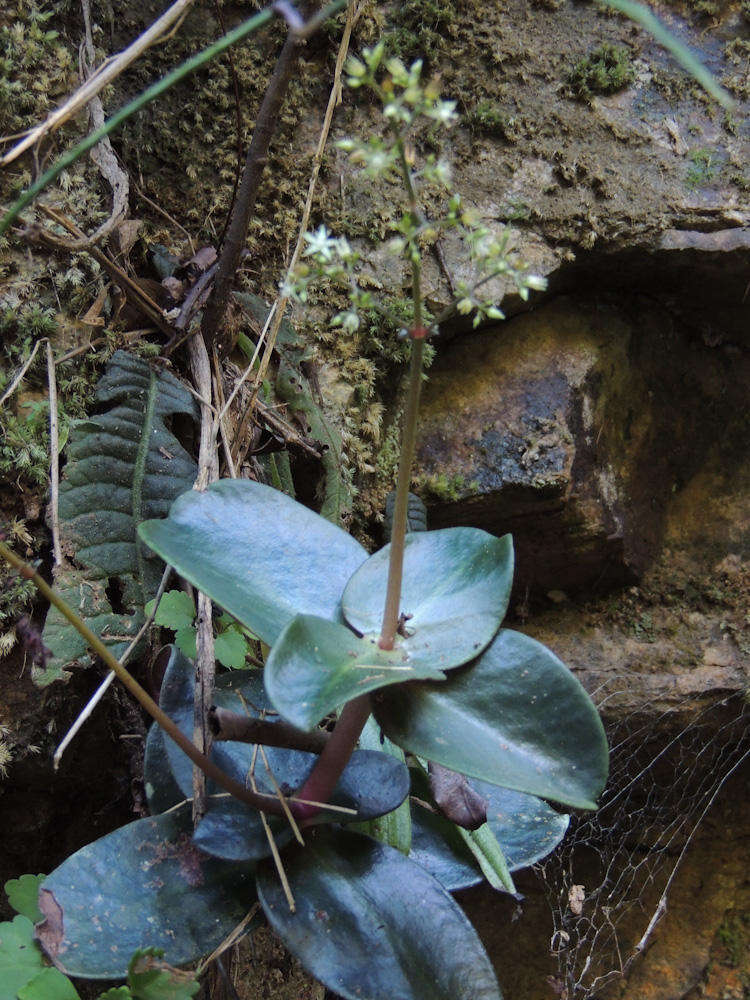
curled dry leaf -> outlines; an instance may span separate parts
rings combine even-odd
[[[468,830],[476,830],[486,822],[487,816],[488,801],[471,786],[465,776],[433,762],[429,762],[430,789],[436,804],[447,819]]]
[[[63,911],[52,892],[41,887],[38,902],[39,908],[45,919],[36,927],[35,935],[49,959],[57,966],[57,958],[60,946],[63,939]]]

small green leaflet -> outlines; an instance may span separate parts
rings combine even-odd
[[[42,971],[44,967],[41,951],[33,939],[33,924],[26,916],[18,915],[10,922],[0,923],[0,1000],[16,1000],[19,991]]]
[[[40,972],[22,988],[17,992],[18,1000],[80,1000],[79,994],[68,977],[55,968],[47,967]]]
[[[201,986],[192,973],[174,968],[163,961],[163,950],[154,947],[136,951],[131,959],[128,969],[128,982],[133,997],[137,1000],[188,1000],[196,994]]]
[[[163,594],[154,618],[156,624],[174,631],[176,644],[183,654],[193,660],[196,655],[196,632],[194,621],[196,612],[193,600],[189,595],[180,590],[172,590]],[[221,615],[217,621],[219,631],[215,638],[214,647],[214,654],[217,661],[227,668],[240,669],[245,666],[245,659],[248,652],[248,641],[240,628],[229,615]],[[154,611],[155,599],[146,604],[145,611],[148,616]]]
[[[38,905],[38,896],[39,886],[46,876],[42,874],[37,875],[25,874],[6,882],[4,887],[10,906],[17,912],[28,918],[32,923],[36,923],[44,919]]]
[[[193,600],[187,593],[179,590],[173,590],[164,593],[159,603],[154,620],[156,624],[176,631],[186,626],[192,626],[195,616],[195,608]],[[153,612],[155,600],[150,600],[145,607],[146,615],[150,616]]]

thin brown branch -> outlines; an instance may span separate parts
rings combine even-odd
[[[294,271],[304,246],[304,238],[309,221],[316,187],[331,126],[334,112],[341,99],[341,78],[344,65],[348,53],[352,31],[364,8],[364,2],[350,5],[347,12],[347,18],[338,51],[331,90],[313,162],[307,195],[294,251],[288,267],[289,274]],[[242,420],[249,420],[259,401],[258,397],[259,389],[265,377],[275,343],[289,300],[288,296],[280,295],[272,308],[273,320],[263,356],[254,380],[254,389],[246,415]]]
[[[262,176],[267,162],[269,147],[280,117],[280,110],[299,57],[300,43],[291,31],[281,51],[258,112],[232,216],[220,254],[217,272],[212,292],[203,313],[202,330],[208,350],[215,348],[220,359],[226,354],[230,346],[227,342],[222,327],[228,304],[233,280],[240,261]]]
[[[214,705],[210,710],[209,724],[216,741],[233,741],[268,746],[285,747],[319,754],[329,741],[330,735],[320,730],[305,732],[281,720],[275,722],[254,718],[227,710]]]

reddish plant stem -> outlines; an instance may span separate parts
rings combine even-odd
[[[410,369],[410,381],[405,414],[405,420],[395,503],[389,561],[389,569],[385,605],[381,633],[378,644],[381,649],[393,650],[399,617],[408,508],[408,496],[412,465],[416,444],[417,417],[421,388],[424,339],[413,339]]]
[[[362,695],[346,703],[328,741],[322,751],[312,772],[303,785],[295,794],[295,798],[324,802],[328,801],[351,757],[363,728],[370,714],[370,700],[368,695]],[[308,818],[320,811],[318,807],[295,803],[295,817]]]

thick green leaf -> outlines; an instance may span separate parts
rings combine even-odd
[[[249,480],[224,480],[212,485],[205,493],[189,492],[175,502],[166,520],[143,523],[138,530],[143,540],[187,579],[232,614],[267,644],[272,645],[289,621],[299,613],[312,614],[334,621],[340,621],[340,598],[347,580],[368,557],[363,547],[341,529],[280,492]]]
[[[80,1000],[79,995],[70,979],[56,968],[45,968],[18,992],[18,1000]]]
[[[351,825],[352,830],[368,835],[408,855],[411,847],[412,828],[410,800],[406,798],[398,808],[381,816],[365,822]],[[376,750],[386,753],[405,764],[405,755],[401,749],[385,737],[374,719],[370,716],[360,736],[359,747],[363,749]]]
[[[10,922],[0,923],[0,1000],[15,1000],[18,992],[43,969],[42,953],[33,938],[34,926],[26,916],[18,915]]]
[[[353,817],[330,811],[318,813],[316,822],[342,822],[375,817],[396,808],[408,794],[410,781],[407,767],[396,758],[380,752],[357,750],[353,754],[331,797],[332,804],[357,810]],[[222,794],[209,800],[209,809],[195,834],[195,843],[203,850],[217,857],[233,860],[255,859],[268,856],[270,850],[258,811]],[[192,666],[174,649],[162,683],[161,706],[187,735],[192,734],[194,683]],[[252,769],[259,789],[272,794],[275,789],[261,758],[250,744],[222,741],[213,744],[212,758],[227,773],[244,784]],[[226,674],[218,679],[214,700],[217,705],[237,711],[248,711],[255,716],[268,707],[259,673]],[[288,793],[303,784],[317,760],[314,754],[278,747],[267,747],[265,754],[278,786]],[[147,769],[147,782],[157,785],[160,802],[175,794],[173,786],[177,786],[180,799],[192,796],[192,764],[172,740],[162,734],[161,738],[171,770],[171,783],[152,776],[153,771]],[[287,822],[274,819],[271,823],[280,845],[288,841],[290,833]],[[222,791],[209,781],[209,792],[214,796]],[[157,745],[149,759],[156,760]]]
[[[46,876],[42,874],[37,875],[25,874],[6,882],[4,888],[10,905],[16,912],[28,917],[34,924],[42,919],[37,900],[39,886]]]
[[[367,820],[390,812],[404,802],[409,790],[409,773],[404,763],[382,752],[366,750],[355,750],[329,801],[334,805],[356,810],[355,815],[339,813],[333,810],[321,810],[313,819],[313,824],[346,823],[356,820]],[[232,798],[223,797],[213,799],[194,836],[194,843],[207,853],[229,860],[255,860],[268,857],[271,852],[258,811]],[[277,748],[266,752],[279,785],[290,790],[301,785],[312,769],[314,758],[311,754]],[[278,847],[292,840],[292,832],[286,820],[274,816],[270,821]],[[258,763],[256,767],[258,789],[272,791],[264,767]]]
[[[164,566],[136,537],[136,526],[146,518],[165,516],[174,498],[192,486],[197,470],[196,464],[167,427],[166,420],[175,413],[198,417],[197,403],[175,377],[165,371],[157,375],[146,362],[122,350],[115,353],[96,389],[95,404],[107,410],[75,425],[67,451],[67,462],[60,487],[59,506],[62,548],[68,559],[54,571],[54,582],[61,593],[111,649],[113,655],[120,656],[143,622],[143,604],[156,592]],[[67,666],[91,662],[87,644],[54,606],[48,613],[43,639],[53,654],[45,669],[34,668],[34,680],[41,685],[64,677]],[[113,592],[119,600],[113,608]]]
[[[466,775],[578,808],[596,808],[595,800],[607,781],[608,755],[605,733],[594,705],[578,681],[554,654],[540,643],[520,633],[503,628],[480,658],[439,684],[424,682],[403,688],[396,693],[384,689],[374,699],[374,713],[386,734],[401,747]]]
[[[497,1000],[501,995],[490,962],[475,931],[453,899],[431,875],[396,850],[361,835],[328,830],[305,847],[284,853],[284,867],[296,905],[296,913],[291,913],[272,863],[264,862],[258,868],[258,895],[268,920],[290,950],[315,977],[346,1000]]]
[[[155,815],[166,811],[186,798],[174,779],[166,750],[164,733],[157,723],[153,723],[149,729],[145,745],[144,764],[144,787],[150,812]]]
[[[476,657],[488,644],[499,628],[507,608],[513,576],[513,549],[510,535],[498,538],[478,529],[461,527],[410,533],[406,538],[400,610],[409,617],[405,625],[405,637],[397,636],[396,649],[408,654],[410,665],[429,665],[443,670],[459,666]],[[390,546],[386,546],[367,560],[347,583],[342,600],[345,619],[359,633],[376,636],[380,633],[387,582]]]
[[[568,827],[569,816],[555,812],[548,804],[536,797],[474,779],[470,785],[488,800],[487,824],[501,846],[510,873],[529,866],[551,852],[560,843]],[[429,871],[451,892],[481,883],[483,877],[464,835],[468,833],[438,814],[431,812],[413,801],[412,808],[412,847],[410,857]],[[424,801],[429,800],[429,788],[425,776],[412,769],[412,793]]]
[[[61,970],[70,975],[96,979],[125,978],[132,953],[138,948],[161,947],[171,965],[185,964],[212,950],[247,914],[254,900],[254,867],[228,863],[203,855],[193,846],[190,804],[161,816],[138,820],[77,851],[46,879],[40,891],[40,905],[47,918],[37,933],[44,949]]]
[[[264,671],[267,694],[276,710],[291,723],[302,729],[312,729],[322,718],[354,697],[385,686],[425,678],[436,680],[444,678],[444,673],[427,658],[415,656],[403,644],[391,651],[381,650],[374,636],[360,638],[345,626],[309,615],[299,615],[289,623],[270,652]]]
[[[130,961],[128,968],[128,984],[133,996],[138,1000],[188,1000],[196,994],[200,988],[200,984],[193,974],[176,969],[162,961],[163,953],[161,949],[155,948],[136,950]]]

